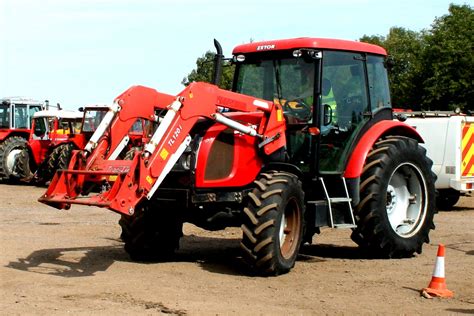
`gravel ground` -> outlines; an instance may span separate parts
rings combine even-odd
[[[2,315],[37,314],[59,315],[122,314],[158,315],[163,314],[189,315],[268,314],[427,314],[474,314],[474,197],[463,197],[451,212],[439,212],[435,218],[436,230],[431,233],[431,243],[424,246],[423,253],[408,259],[394,260],[366,260],[352,241],[348,230],[323,230],[322,234],[314,237],[313,245],[304,247],[294,269],[286,275],[266,278],[248,276],[241,260],[238,246],[241,235],[239,228],[215,232],[207,232],[187,223],[177,258],[173,262],[146,263],[132,262],[124,251],[119,238],[118,214],[94,207],[74,206],[68,211],[58,211],[35,201],[46,189],[33,187],[0,184],[0,245],[0,310]],[[453,299],[427,299],[420,296],[420,290],[430,282],[439,242],[446,244],[446,278],[448,288],[456,293]]]

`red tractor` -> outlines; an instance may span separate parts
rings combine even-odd
[[[18,155],[25,146],[29,136],[31,124],[31,119],[34,113],[43,109],[43,103],[29,99],[17,98],[2,98],[0,101],[0,180],[4,181],[17,180],[21,177],[16,169],[15,161]]]
[[[60,209],[67,209],[73,204],[93,205],[106,208],[121,214],[122,239],[132,259],[152,259],[170,255],[179,245],[184,221],[210,230],[240,225],[242,231],[241,248],[247,263],[258,275],[275,275],[288,272],[294,265],[301,244],[312,240],[321,227],[350,228],[354,241],[377,257],[408,257],[421,252],[423,243],[429,242],[429,231],[434,228],[435,194],[432,163],[419,143],[423,141],[415,130],[401,122],[393,120],[387,76],[386,51],[380,47],[360,42],[315,38],[299,38],[246,44],[234,48],[235,77],[232,91],[222,90],[213,84],[192,83],[175,97],[141,86],[134,86],[119,95],[84,149],[75,152],[67,170],[59,170],[39,201]],[[131,126],[139,118],[155,125],[150,140],[127,159],[120,159],[117,154]],[[89,195],[91,185],[101,189]],[[215,85],[218,80],[220,66],[216,68]]]
[[[73,150],[83,149],[94,132],[109,109],[108,105],[90,105],[75,111],[59,110],[53,109],[36,112],[33,117],[32,128],[27,146],[18,156],[17,169],[23,180],[27,182],[33,182],[40,185],[44,184],[50,181],[58,169],[67,169]],[[130,137],[134,143],[141,141],[142,134],[141,124],[135,124],[135,130],[130,131]]]
[[[50,109],[37,112],[33,115],[33,120],[32,127],[27,145],[18,156],[17,166],[23,180],[28,182],[32,181],[38,184],[43,184],[51,180],[55,172],[59,168],[67,168],[71,154],[73,149],[83,148],[86,141],[83,134],[80,133],[83,114],[77,111],[72,111],[57,109]]]

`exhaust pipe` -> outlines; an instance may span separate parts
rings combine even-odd
[[[222,48],[219,42],[215,39],[214,40],[214,45],[216,49],[216,54],[214,58],[214,72],[212,82],[213,84],[218,86],[220,82],[222,73],[222,61],[224,56],[222,50]]]

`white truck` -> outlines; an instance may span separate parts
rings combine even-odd
[[[425,142],[424,146],[427,150],[427,154],[433,161],[433,172],[438,176],[435,186],[438,191],[437,202],[438,209],[448,210],[452,208],[458,201],[461,195],[471,194],[474,190],[474,116],[471,116],[453,112],[436,111],[434,112],[405,112],[395,113],[398,119],[402,120],[406,119],[405,123],[415,128],[420,134]]]

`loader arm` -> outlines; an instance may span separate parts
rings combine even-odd
[[[140,86],[132,87],[116,98],[113,106],[103,119],[83,151],[77,151],[71,160],[68,170],[58,170],[47,191],[38,201],[60,209],[69,208],[71,204],[93,205],[108,208],[119,213],[131,215],[139,203],[145,199],[151,199],[158,188],[191,141],[190,133],[198,120],[207,119],[215,121],[239,132],[260,138],[259,145],[267,156],[286,145],[285,132],[285,123],[281,106],[256,98],[220,89],[216,86],[204,83],[192,83],[176,97],[160,93],[152,89]],[[117,152],[126,140],[128,132],[133,124],[139,118],[159,122],[157,127],[150,140],[139,154],[135,154],[133,160],[116,160]],[[222,108],[235,111],[248,112],[263,111],[260,124],[254,126],[247,122],[238,122],[226,116]],[[81,196],[90,183],[102,183],[102,191],[95,195]],[[157,119],[155,111],[166,110],[164,117]]]

